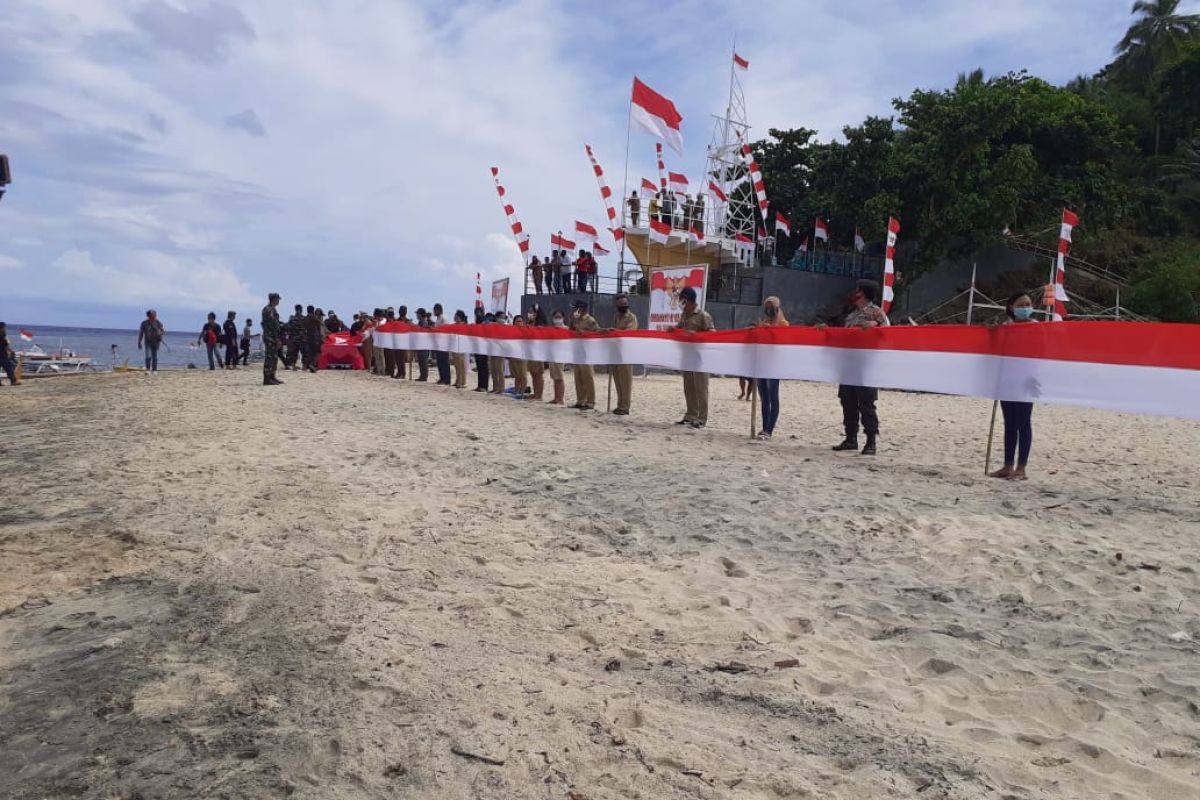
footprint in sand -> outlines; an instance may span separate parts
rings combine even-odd
[[[717,560],[723,566],[726,577],[739,578],[743,578],[748,576],[747,572],[730,559],[726,557],[721,557]]]

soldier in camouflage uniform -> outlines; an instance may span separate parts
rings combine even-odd
[[[283,382],[276,378],[277,363],[279,358],[281,328],[277,307],[281,299],[279,293],[270,293],[268,304],[262,309],[262,336],[265,353],[263,377],[264,375],[264,385],[282,385]]]
[[[285,368],[295,370],[298,361],[304,336],[304,310],[302,305],[298,304],[294,306],[294,312],[288,320],[285,327],[285,331],[287,335],[287,344],[283,360]]]

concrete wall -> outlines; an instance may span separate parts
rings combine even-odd
[[[909,316],[917,316],[926,312],[969,288],[971,279],[972,265],[976,267],[977,285],[990,285],[1007,272],[1027,272],[1038,266],[1038,258],[1031,254],[997,245],[980,249],[972,258],[960,261],[947,261],[939,264],[937,268],[923,275],[902,291],[897,299],[898,316],[893,316],[893,321]],[[1050,275],[1050,263],[1043,260],[1047,281]]]
[[[765,268],[763,272],[761,296],[752,297],[744,294],[742,303],[709,302],[706,307],[719,329],[747,327],[761,318],[761,302],[767,296],[777,296],[781,299],[787,319],[798,324],[810,324],[816,321],[818,315],[838,307],[849,294],[854,284],[854,278],[787,269]],[[569,315],[574,301],[585,296],[591,305],[590,312],[602,326],[609,326],[615,314],[615,296],[608,294],[589,295],[524,295],[521,301],[522,314],[535,303],[540,303],[549,318],[556,309]],[[648,318],[648,296],[630,295],[630,306],[643,325]]]

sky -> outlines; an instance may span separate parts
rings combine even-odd
[[[281,292],[284,306],[313,303],[348,318],[352,311],[390,305],[472,307],[477,272],[488,295],[490,281],[510,276],[517,294],[522,265],[488,169],[495,165],[537,254],[549,252],[549,233],[582,220],[602,229],[605,212],[583,146],[591,143],[616,194],[624,180],[629,90],[634,74],[676,103],[683,117],[684,158],[668,153],[668,168],[699,178],[714,120],[726,103],[732,42],[751,67],[742,77],[753,138],[770,128],[811,127],[825,140],[870,114],[889,115],[891,100],[916,88],[945,89],[961,73],[981,66],[989,75],[1022,68],[1058,84],[1105,65],[1129,22],[1129,0],[789,0],[584,3],[546,0],[235,0],[4,0],[0,5],[0,151],[9,155],[14,180],[0,206],[0,319],[27,324],[132,327],[154,306],[171,330],[199,329],[207,310],[257,316],[269,291]],[[636,130],[630,138],[630,181],[655,176],[654,139]],[[601,273],[615,272],[614,256],[601,260]]]

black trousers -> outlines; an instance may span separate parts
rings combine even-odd
[[[489,387],[489,365],[488,356],[480,354],[474,354],[477,376],[477,388],[483,391],[487,391]]]
[[[224,364],[227,368],[230,367],[236,366],[239,360],[238,343],[235,341],[226,344],[226,350]]]
[[[415,351],[416,365],[419,370],[419,374],[416,380],[424,382],[428,380],[428,363],[429,351]]]
[[[438,373],[438,384],[448,385],[451,383],[450,362],[450,354],[445,351],[435,351],[436,366]]]
[[[14,360],[6,355],[0,355],[0,366],[11,384],[17,383],[16,372],[16,364]]]
[[[878,434],[879,424],[875,406],[878,396],[878,389],[868,387],[841,385],[838,391],[838,396],[842,404],[845,433],[847,439],[856,439],[860,424],[868,437],[873,438]]]

